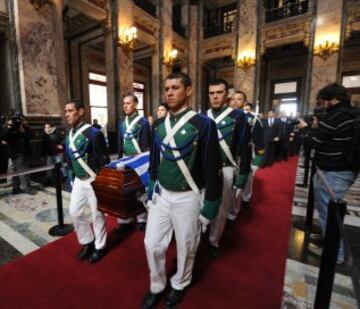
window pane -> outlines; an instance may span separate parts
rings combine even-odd
[[[134,95],[138,98],[138,109],[144,109],[144,92],[134,91]]]
[[[106,107],[107,105],[107,91],[106,86],[99,85],[93,84],[89,84],[89,90],[90,102],[90,106],[97,106]]]
[[[108,117],[107,108],[101,107],[91,107],[91,121],[93,121],[93,119],[97,119],[99,124],[102,126],[104,126],[108,121]]]
[[[284,112],[286,115],[287,116],[295,116],[297,112],[297,103],[283,103],[281,104],[280,105],[280,112]]]
[[[342,83],[344,87],[351,88],[355,88],[360,87],[360,75],[353,75],[351,76],[343,76],[343,80]]]
[[[89,73],[89,79],[92,80],[102,82],[106,82],[106,76],[104,75],[93,73]]]
[[[275,84],[274,94],[289,93],[295,93],[297,89],[297,82],[288,82],[284,83],[279,83]]]

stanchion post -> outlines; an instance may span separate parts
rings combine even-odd
[[[335,273],[338,254],[341,238],[339,225],[337,218],[337,212],[339,211],[341,222],[343,222],[346,211],[346,203],[342,200],[330,200],[328,207],[328,214],[327,218],[326,231],[320,265],[320,268],[315,298],[314,309],[329,308],[331,297]]]
[[[313,178],[316,172],[316,167],[314,162],[312,159],[311,167],[310,180],[310,184],[308,193],[307,206],[306,217],[305,221],[303,220],[298,220],[293,223],[294,227],[301,230],[305,231],[307,237],[311,234],[319,234],[321,233],[320,229],[317,225],[313,225],[314,202],[314,195]]]
[[[313,227],[313,223],[314,203],[314,190],[313,179],[316,172],[316,168],[315,163],[312,159],[311,165],[310,182],[308,196],[307,206],[307,210],[305,224],[305,232],[309,234],[314,233],[319,233],[318,229],[314,228]]]
[[[305,188],[308,186],[309,180],[309,175],[311,160],[311,148],[308,146],[304,147],[304,177],[302,186]],[[311,182],[311,178],[310,176],[310,180]]]
[[[52,236],[62,236],[67,234],[73,231],[73,226],[70,224],[64,224],[63,208],[62,197],[61,174],[61,170],[62,164],[63,163],[59,162],[55,164],[55,181],[56,193],[57,207],[58,225],[54,226],[49,230],[49,234]]]

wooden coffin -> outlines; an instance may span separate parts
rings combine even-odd
[[[137,199],[144,194],[145,189],[140,179],[134,171],[130,169],[118,170],[103,167],[92,184],[97,197],[99,210],[108,214],[125,219],[135,216],[145,211],[143,204]]]

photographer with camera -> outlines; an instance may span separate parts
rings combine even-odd
[[[10,118],[7,122],[7,126],[4,130],[4,139],[8,146],[9,155],[13,163],[15,173],[16,172],[20,172],[25,170],[29,167],[28,160],[29,155],[30,151],[30,141],[32,137],[32,133],[31,130],[22,114],[18,112],[14,112]],[[27,174],[22,176],[13,178],[13,194],[24,192],[30,194],[34,193],[30,185],[30,178]]]
[[[352,149],[356,115],[355,110],[351,105],[350,97],[346,88],[336,83],[333,83],[321,89],[318,94],[318,99],[320,104],[326,112],[320,116],[313,116],[311,125],[302,119],[299,119],[299,128],[304,130],[308,135],[308,141],[310,145],[315,151],[314,161],[317,167],[321,170],[330,186],[338,199],[342,199],[355,180],[359,170],[354,166],[354,162],[350,162],[349,157],[349,149]],[[324,237],[330,196],[321,182],[319,177],[316,173],[313,178],[314,192],[314,198],[315,206],[319,214],[319,221],[322,234]],[[341,244],[339,250],[337,263],[340,264],[344,262],[344,254],[343,245]],[[321,248],[309,248],[309,251],[317,255],[323,254]]]

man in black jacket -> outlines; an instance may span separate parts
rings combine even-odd
[[[355,180],[359,171],[353,169],[347,159],[347,150],[351,148],[352,139],[354,132],[354,123],[355,117],[348,92],[346,88],[334,82],[320,90],[318,96],[326,112],[320,119],[315,118],[310,129],[305,121],[300,120],[298,126],[302,129],[308,130],[309,136],[308,140],[312,148],[316,150],[314,159],[316,165],[321,171],[335,194],[337,199],[342,199]],[[319,214],[319,222],[323,236],[325,234],[328,206],[330,196],[316,173],[313,179],[314,190],[315,206]],[[337,262],[340,263],[344,262],[344,251],[341,243]],[[309,250],[320,255],[320,250]]]
[[[277,144],[279,142],[280,130],[280,122],[278,118],[275,118],[275,114],[273,110],[268,111],[268,118],[266,119],[262,119],[263,126],[264,130],[264,142],[265,146],[264,165],[267,166],[271,166],[273,163],[275,159]]]
[[[13,163],[15,173],[16,172],[20,172],[25,170],[29,168],[28,158],[31,151],[30,146],[30,141],[32,137],[32,132],[30,128],[26,122],[24,116],[19,113],[14,113],[11,118],[7,121],[7,125],[4,131],[4,140],[8,146],[9,155]],[[30,178],[27,174],[23,176],[13,178],[13,194],[19,193],[23,191],[29,194],[33,194],[35,192],[31,189],[30,182]],[[20,185],[23,187],[21,191]]]
[[[290,147],[290,139],[292,139],[294,135],[294,125],[292,119],[286,116],[284,112],[280,113],[280,127],[279,131],[280,131],[279,137],[278,148],[277,158],[279,161],[282,160],[288,161],[288,158]]]

